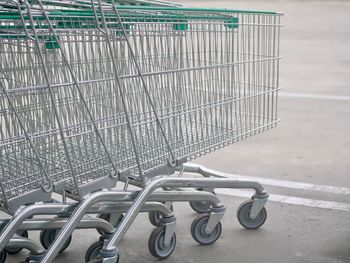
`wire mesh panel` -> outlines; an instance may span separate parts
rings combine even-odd
[[[164,173],[164,168],[174,165],[181,160],[189,160],[274,127],[278,119],[276,114],[278,85],[279,33],[280,19],[277,13],[232,11],[228,10],[142,7],[118,6],[100,2],[78,2],[74,4],[58,5],[50,1],[31,1],[15,8],[5,8],[0,11],[0,106],[1,136],[0,145],[2,202],[20,196],[30,195],[34,191],[51,191],[50,184],[57,193],[65,190],[79,196],[106,186],[100,182],[108,177],[107,185],[111,187],[115,178],[126,172],[144,184],[147,178]]]
[[[131,9],[121,7],[118,12],[121,17],[128,41],[146,82],[145,88],[154,94],[153,98],[162,97],[161,101],[153,99],[153,103],[158,110],[158,115],[174,156],[178,160],[184,157],[189,160],[208,153],[224,146],[241,140],[276,126],[277,120],[277,107],[279,56],[279,40],[280,16],[275,13],[220,10],[160,8]],[[140,147],[140,156],[148,160],[147,149]],[[143,137],[140,133],[137,137]]]

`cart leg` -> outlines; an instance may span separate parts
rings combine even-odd
[[[6,246],[6,248],[23,248],[28,250],[34,255],[42,255],[45,251],[38,243],[30,239],[21,237],[17,235],[16,235],[10,239]]]
[[[263,209],[268,199],[268,195],[262,185],[257,182],[240,180],[235,180],[235,185],[228,186],[227,188],[253,188],[256,192],[252,199],[253,202],[249,217],[252,219],[255,219]],[[191,163],[185,163],[175,168],[182,173],[186,172],[189,173],[194,173],[199,174],[207,178],[218,178],[227,179],[235,176],[230,175],[217,171],[209,169],[203,166]]]
[[[120,242],[123,238],[145,202],[149,199],[151,195],[157,188],[164,187],[174,187],[197,188],[195,187],[208,188],[214,187],[219,188],[251,188],[255,189],[258,196],[262,195],[266,196],[266,193],[261,185],[255,182],[247,181],[240,181],[231,179],[223,178],[198,178],[162,177],[153,179],[139,194],[135,200],[133,206],[130,208],[106,247],[104,247],[102,251],[104,255],[113,257],[118,254],[117,248]],[[105,258],[103,262],[112,262]]]
[[[20,227],[24,220],[35,215],[44,214],[57,214],[65,212],[70,206],[66,204],[35,204],[23,208],[23,209],[18,211],[3,229],[0,235],[0,251],[2,251],[15,233]]]
[[[64,226],[60,231],[58,235],[55,240],[45,254],[41,262],[46,263],[52,262],[59,252],[63,245],[67,240],[68,238],[78,226],[80,221],[93,205],[98,203],[107,201],[111,202],[126,201],[133,201],[135,197],[135,192],[111,191],[100,191],[87,196],[85,200],[81,201],[72,214]],[[168,217],[171,213],[163,204],[159,203],[158,205],[160,211],[169,211]],[[142,208],[144,204],[141,204],[137,212],[138,213]],[[114,254],[107,252],[108,256],[112,257],[115,253]],[[125,220],[125,217],[120,224],[121,226]],[[129,227],[132,222],[128,221]],[[134,206],[135,200],[130,209]]]
[[[96,203],[110,200],[115,201],[133,200],[133,204],[126,213],[124,218],[121,222],[116,231],[111,237],[107,245],[105,245],[101,251],[101,255],[103,258],[103,262],[115,262],[118,257],[117,247],[138,214],[141,211],[147,200],[149,200],[152,194],[157,188],[164,187],[174,187],[194,188],[198,187],[203,188],[245,188],[254,189],[256,192],[254,201],[260,199],[267,199],[268,196],[263,187],[259,183],[251,181],[245,181],[223,178],[198,178],[160,177],[152,180],[145,188],[140,191],[134,200],[135,194],[129,194],[122,192],[103,191],[92,194],[79,204],[74,212],[66,224],[61,230],[55,241],[45,255],[43,259],[42,263],[52,262],[61,247],[77,226],[78,223],[91,206]],[[257,212],[261,206],[261,202],[255,208]]]

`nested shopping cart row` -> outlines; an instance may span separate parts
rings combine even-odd
[[[171,255],[175,221],[169,210],[170,202],[174,202],[179,191],[184,191],[185,200],[192,201],[192,206],[207,214],[196,223],[209,225],[207,232],[214,231],[225,210],[211,192],[214,188],[231,187],[253,188],[258,192],[249,204],[256,214],[245,219],[253,221],[262,210],[268,196],[259,184],[221,178],[173,178],[171,174],[189,172],[200,173],[206,177],[221,176],[217,173],[186,162],[275,127],[277,123],[280,13],[174,7],[128,6],[102,1],[57,2],[36,0],[23,2],[5,2],[0,10],[0,111],[1,209],[15,216],[6,226],[0,248],[4,247],[17,229],[25,229],[24,225],[36,224],[35,218],[26,224],[31,206],[39,214],[46,214],[60,214],[52,240],[53,244],[46,254],[41,250],[35,262],[51,262],[59,249],[84,215],[99,210],[100,218],[91,219],[86,227],[91,228],[99,222],[127,212],[123,220],[110,231],[96,247],[107,253],[97,253],[103,262],[115,262],[119,255],[113,251],[139,211],[148,207],[161,226],[150,236],[157,242],[159,236],[165,235],[165,252],[159,252],[163,246],[150,248],[152,254],[162,258]],[[54,191],[64,197],[62,203],[51,204]],[[142,189],[133,193],[127,192],[129,183]],[[117,181],[124,181],[124,190],[114,190]],[[161,197],[151,193],[160,186],[164,190]],[[204,233],[192,231],[198,242],[206,242],[198,236]],[[68,205],[66,197],[76,200]],[[16,220],[24,222],[10,226]],[[195,188],[194,192],[181,188]],[[39,205],[35,202],[50,202]],[[51,218],[46,225],[53,224]],[[163,210],[163,216],[156,209]]]

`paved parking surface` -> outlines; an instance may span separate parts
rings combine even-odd
[[[206,1],[186,1],[189,5],[207,7],[211,6],[241,9],[268,9],[285,12],[283,22],[286,26],[282,32],[281,53],[283,57],[281,67],[281,82],[283,89],[279,102],[280,117],[282,121],[278,128],[197,160],[198,163],[226,172],[274,180],[266,182],[272,201],[267,205],[268,219],[263,228],[257,231],[247,231],[242,229],[235,218],[236,208],[244,200],[241,196],[245,192],[233,192],[228,195],[220,195],[228,210],[223,220],[223,234],[217,243],[209,247],[199,247],[191,237],[189,231],[191,223],[195,216],[187,204],[175,204],[178,225],[177,236],[178,241],[176,250],[166,263],[183,262],[253,263],[258,262],[283,263],[343,263],[350,262],[350,83],[350,3],[346,1]],[[140,215],[127,235],[120,248],[121,254],[121,262],[155,262],[148,252],[147,241],[152,228],[145,215]],[[75,231],[72,245],[55,262],[83,262],[83,256],[88,246],[98,238],[96,231]],[[26,256],[23,252],[15,257],[10,257],[8,262],[18,262]],[[295,184],[296,181],[307,185]]]

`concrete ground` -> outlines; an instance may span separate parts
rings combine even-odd
[[[187,204],[175,204],[175,209],[178,220],[177,239],[177,247],[172,256],[163,262],[170,263],[184,263],[197,262],[224,263],[228,262],[243,263],[267,262],[272,263],[341,263],[350,262],[350,92],[350,3],[345,1],[184,1],[193,6],[275,10],[285,12],[281,43],[281,83],[283,90],[279,102],[279,109],[281,122],[278,128],[207,156],[196,161],[213,169],[266,179],[270,178],[278,180],[266,186],[273,200],[267,204],[268,219],[265,225],[258,231],[242,230],[235,217],[236,209],[244,199],[239,197],[220,195],[228,210],[223,220],[223,235],[214,245],[207,247],[198,246],[191,237],[189,231],[192,220],[197,216]],[[146,215],[140,215],[128,233],[120,248],[121,262],[125,263],[138,262],[157,262],[148,252],[147,241],[153,228],[148,222]],[[84,254],[88,246],[98,238],[96,231],[75,231],[72,245],[54,261],[60,263],[74,262],[78,263],[83,262]],[[26,253],[22,252],[18,256],[8,258],[8,263],[17,262],[24,258]],[[290,181],[308,183],[308,185],[293,184]],[[334,188],[318,187],[317,185],[335,186]],[[281,182],[289,181],[282,188]]]

